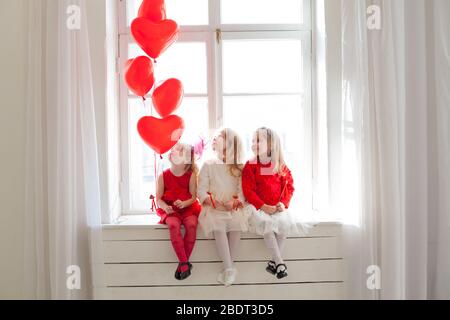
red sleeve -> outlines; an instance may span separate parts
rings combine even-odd
[[[251,166],[247,163],[244,168],[242,174],[242,185],[243,193],[247,201],[251,204],[259,211],[265,203],[261,199],[256,192],[256,181],[255,174]]]
[[[283,181],[283,188],[285,185],[285,189],[281,199],[281,201],[285,206],[287,208],[289,207],[294,191],[295,191],[293,178],[290,170],[286,167],[285,170]]]

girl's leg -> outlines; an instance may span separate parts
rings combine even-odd
[[[224,268],[225,270],[234,268],[233,267],[232,258],[231,258],[229,245],[227,235],[225,232],[221,231],[215,231],[214,234],[216,245],[218,252],[220,258],[222,259]]]
[[[186,218],[185,218],[183,222],[185,228],[184,245],[187,260],[189,260],[192,252],[195,245],[197,233],[198,218],[195,216],[190,216]]]
[[[181,220],[176,217],[169,217],[167,218],[166,219],[166,224],[168,225],[170,234],[170,238],[172,243],[173,248],[177,256],[180,263],[184,263],[188,262],[185,250],[183,238],[181,234]],[[185,266],[182,268],[186,269],[189,268]],[[187,270],[179,270],[183,272]]]
[[[280,252],[282,252],[285,244],[286,242],[287,236],[282,234],[276,234],[276,237],[278,245]]]
[[[275,235],[275,233],[271,232],[264,235],[264,239],[267,247],[272,256],[273,261],[277,264],[275,265],[283,264],[284,262],[282,258],[280,249],[278,245],[277,239]]]
[[[230,255],[233,262],[236,258],[240,241],[241,239],[241,232],[239,231],[233,231],[228,233],[228,238],[229,247]]]

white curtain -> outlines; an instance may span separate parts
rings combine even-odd
[[[436,272],[434,292],[437,298],[443,298],[450,299],[450,258],[449,254],[450,250],[450,1],[442,0],[435,0],[434,15],[434,36],[435,52],[434,59],[435,73],[434,78],[436,82],[435,98],[436,112],[434,116],[437,139],[436,147],[437,161],[437,183],[435,197],[437,204],[431,208],[436,212],[437,220],[435,225],[436,229],[432,242],[436,247]]]
[[[331,120],[340,122],[342,130],[340,145],[343,181],[332,181],[333,191],[341,190],[340,201],[334,205],[345,219],[344,244],[348,275],[346,281],[349,297],[359,299],[439,299],[450,298],[450,151],[450,23],[450,1],[443,0],[342,0],[343,86],[342,118]],[[372,31],[366,22],[375,11],[366,11],[372,4],[380,8],[381,29]]]
[[[85,0],[31,0],[26,2],[28,7],[28,53],[27,128],[26,217],[25,280],[27,297],[31,299],[88,299],[94,297],[94,287],[100,287],[102,282],[99,271],[101,264],[101,216],[96,132]]]

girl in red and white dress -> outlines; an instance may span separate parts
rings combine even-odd
[[[252,150],[255,155],[253,159],[247,162],[243,170],[242,179],[243,192],[247,201],[250,203],[253,213],[250,219],[250,227],[251,231],[264,237],[266,245],[272,256],[272,260],[268,262],[266,270],[280,279],[287,276],[287,267],[283,260],[281,252],[286,239],[289,234],[295,234],[299,233],[296,222],[292,215],[288,210],[294,191],[294,184],[292,175],[289,169],[285,164],[279,136],[273,130],[266,128],[260,128],[255,132],[252,142]]]
[[[242,232],[246,232],[248,228],[248,219],[251,213],[249,206],[245,201],[242,191],[241,178],[243,166],[243,146],[238,135],[230,129],[223,129],[213,138],[212,147],[215,156],[205,162],[200,172],[199,181],[198,196],[203,206],[199,219],[200,224],[207,237],[214,237],[219,256],[223,262],[223,269],[218,276],[218,282],[227,286],[233,285],[237,272],[232,262],[236,257]]]
[[[197,181],[198,169],[195,163],[195,156],[194,147],[183,143],[179,143],[170,150],[169,159],[171,165],[170,169],[164,171],[158,178],[156,199],[158,206],[157,213],[161,218],[160,223],[168,225],[171,240],[173,248],[179,260],[179,264],[175,272],[175,278],[179,280],[183,280],[190,276],[192,268],[192,264],[188,262],[195,245],[197,232],[198,216],[201,210],[201,206],[197,199]],[[184,226],[185,232],[184,239],[181,233],[181,226]]]

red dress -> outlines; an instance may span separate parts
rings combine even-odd
[[[170,169],[163,171],[164,193],[161,199],[168,205],[173,207],[174,213],[170,215],[160,208],[157,209],[157,214],[161,219],[159,223],[161,224],[165,224],[166,218],[170,216],[171,217],[176,217],[182,220],[190,216],[194,215],[198,217],[201,211],[201,206],[198,200],[197,200],[190,206],[183,209],[179,209],[172,204],[178,200],[185,201],[190,199],[193,197],[189,191],[189,185],[192,174],[192,171],[187,172],[182,176],[178,177],[173,174]]]
[[[243,170],[242,177],[242,186],[244,195],[248,202],[254,206],[258,211],[265,204],[272,206],[276,206],[280,202],[284,204],[286,208],[288,208],[294,192],[294,184],[291,172],[286,166],[281,174],[277,173],[273,174],[267,174],[267,169],[270,168],[270,163],[266,165],[259,163],[261,162],[253,163],[247,162]]]

